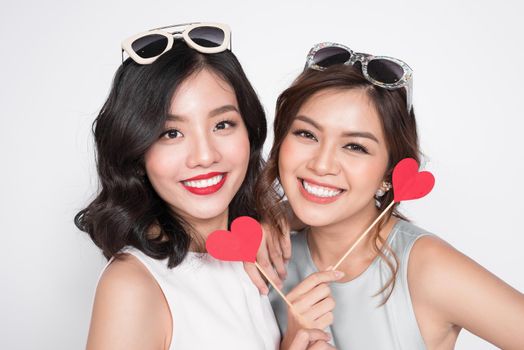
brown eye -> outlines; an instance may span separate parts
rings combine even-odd
[[[175,129],[171,129],[164,132],[160,135],[160,138],[174,139],[182,136],[182,133],[179,131]]]
[[[367,149],[363,146],[355,143],[351,143],[343,147],[349,150],[355,151],[361,153],[368,154],[368,153]]]
[[[227,121],[222,121],[216,124],[215,128],[212,130],[214,131],[227,129],[236,126],[236,123],[231,121],[229,121],[225,120]]]
[[[294,131],[293,134],[299,137],[305,138],[317,141],[316,140],[315,136],[310,132],[306,130],[296,130],[298,131]]]

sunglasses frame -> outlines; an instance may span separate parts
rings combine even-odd
[[[406,87],[406,103],[408,112],[410,112],[412,107],[413,77],[413,70],[404,62],[395,58],[387,56],[375,56],[368,54],[355,52],[345,45],[329,42],[323,42],[313,46],[308,53],[304,70],[309,68],[321,71],[325,70],[326,68],[316,64],[314,59],[317,52],[324,48],[333,47],[344,49],[350,54],[350,58],[342,64],[347,65],[353,65],[357,62],[360,62],[362,67],[362,72],[365,78],[373,84],[380,87],[391,90]],[[393,62],[401,67],[404,73],[402,77],[395,83],[385,83],[372,78],[368,73],[368,63],[377,59],[381,59]]]
[[[191,23],[179,24],[156,28],[132,36],[126,39],[121,43],[122,55],[122,61],[124,61],[123,56],[124,51],[137,63],[142,65],[151,64],[162,55],[171,49],[175,39],[183,39],[188,46],[202,53],[208,54],[221,52],[227,49],[231,50],[231,31],[228,25],[219,23],[203,22],[195,22]],[[133,42],[143,37],[154,34],[161,35],[167,39],[167,43],[166,47],[159,55],[148,58],[141,58],[132,47]],[[200,27],[212,27],[220,29],[224,32],[224,40],[222,44],[216,47],[204,47],[194,42],[189,36],[189,32],[194,29]],[[164,30],[170,28],[180,28],[173,31]]]

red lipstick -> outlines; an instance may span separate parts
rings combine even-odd
[[[207,195],[212,194],[218,191],[222,187],[226,180],[227,173],[215,172],[211,172],[211,173],[199,175],[185,180],[181,181],[182,186],[187,190],[192,193],[198,195]],[[194,187],[186,185],[184,182],[206,180],[220,175],[222,175],[222,178],[217,184],[205,187]]]

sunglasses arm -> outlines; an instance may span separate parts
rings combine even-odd
[[[412,108],[412,104],[413,84],[413,78],[412,75],[408,81],[407,89],[406,93],[406,97],[407,101],[406,100],[407,105],[408,113],[410,113]]]
[[[159,30],[171,28],[185,27],[189,25],[194,24],[201,23],[199,22],[189,22],[191,23],[186,23],[173,25],[165,26],[152,29],[150,30]]]

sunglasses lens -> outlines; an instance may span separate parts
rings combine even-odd
[[[164,51],[168,44],[168,40],[165,36],[157,34],[150,34],[137,39],[131,45],[136,54],[142,58],[149,58],[159,56]]]
[[[397,82],[403,78],[404,74],[404,69],[397,63],[390,60],[384,59],[373,59],[368,63],[367,67],[367,71],[370,77],[377,81],[388,84],[392,84]]]
[[[351,57],[351,53],[343,48],[337,47],[331,46],[333,47],[326,47],[321,49],[316,52],[313,58],[314,63],[319,66],[325,68],[337,64],[342,64],[348,61]]]
[[[219,28],[215,27],[207,26],[203,26],[192,29],[188,34],[189,38],[194,42],[199,45],[204,47],[209,48],[219,47],[224,41],[225,34],[223,30]]]

